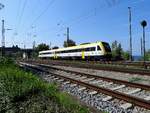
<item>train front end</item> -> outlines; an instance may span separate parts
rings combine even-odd
[[[101,42],[101,45],[103,49],[103,55],[105,56],[103,56],[105,60],[111,60],[112,56],[111,48],[110,47],[109,43],[105,42]]]

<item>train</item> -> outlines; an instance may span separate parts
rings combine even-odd
[[[47,59],[51,58],[52,59],[61,59],[78,60],[97,60],[95,61],[100,60],[107,60],[111,59],[111,49],[109,43],[100,41],[92,43],[85,43],[78,45],[64,48],[54,49],[50,50],[40,51],[38,57],[40,58]]]

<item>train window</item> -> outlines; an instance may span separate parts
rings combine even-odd
[[[75,48],[75,52],[78,52],[77,48],[76,50]]]
[[[78,48],[76,51],[76,52],[80,52]]]
[[[51,52],[46,52],[48,53],[41,53],[41,55],[47,54],[51,54]]]
[[[71,51],[73,52],[77,52],[77,50],[75,49],[73,50]]]
[[[81,49],[77,49],[77,52],[81,52]]]
[[[107,52],[111,52],[111,49],[108,43],[104,42],[102,42],[102,43],[104,47]]]
[[[97,46],[97,50],[101,50],[100,46]]]
[[[90,48],[85,48],[85,51],[90,51]]]
[[[91,51],[95,51],[95,47],[91,47],[90,49]]]

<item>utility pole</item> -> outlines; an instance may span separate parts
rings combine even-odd
[[[49,49],[51,50],[51,45],[52,45],[50,41]]]
[[[67,46],[69,46],[69,27],[67,27]]]
[[[33,41],[33,50],[35,50],[36,43],[37,42]]]
[[[4,20],[2,20],[2,47],[1,47],[1,56],[3,56],[4,53],[3,52],[4,51],[5,42],[4,42],[4,46],[3,46],[3,38],[4,38],[4,35],[3,35],[5,31],[5,29],[4,29]],[[2,3],[0,3],[0,10],[4,8],[4,5]],[[4,41],[5,41],[5,40]]]
[[[11,29],[5,29],[4,22],[4,20],[2,20],[2,56],[5,56],[5,31],[8,30],[13,30]]]
[[[4,21],[3,19],[2,22],[2,56],[6,55],[5,54],[5,35],[3,34],[5,34]]]
[[[129,13],[129,33],[130,45],[130,61],[132,61],[132,37],[131,24],[131,7],[128,7]]]

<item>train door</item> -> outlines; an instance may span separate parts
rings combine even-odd
[[[55,56],[53,56],[55,60],[56,56],[54,51],[53,54]]]
[[[85,53],[86,52],[82,51],[82,59],[85,59]]]

